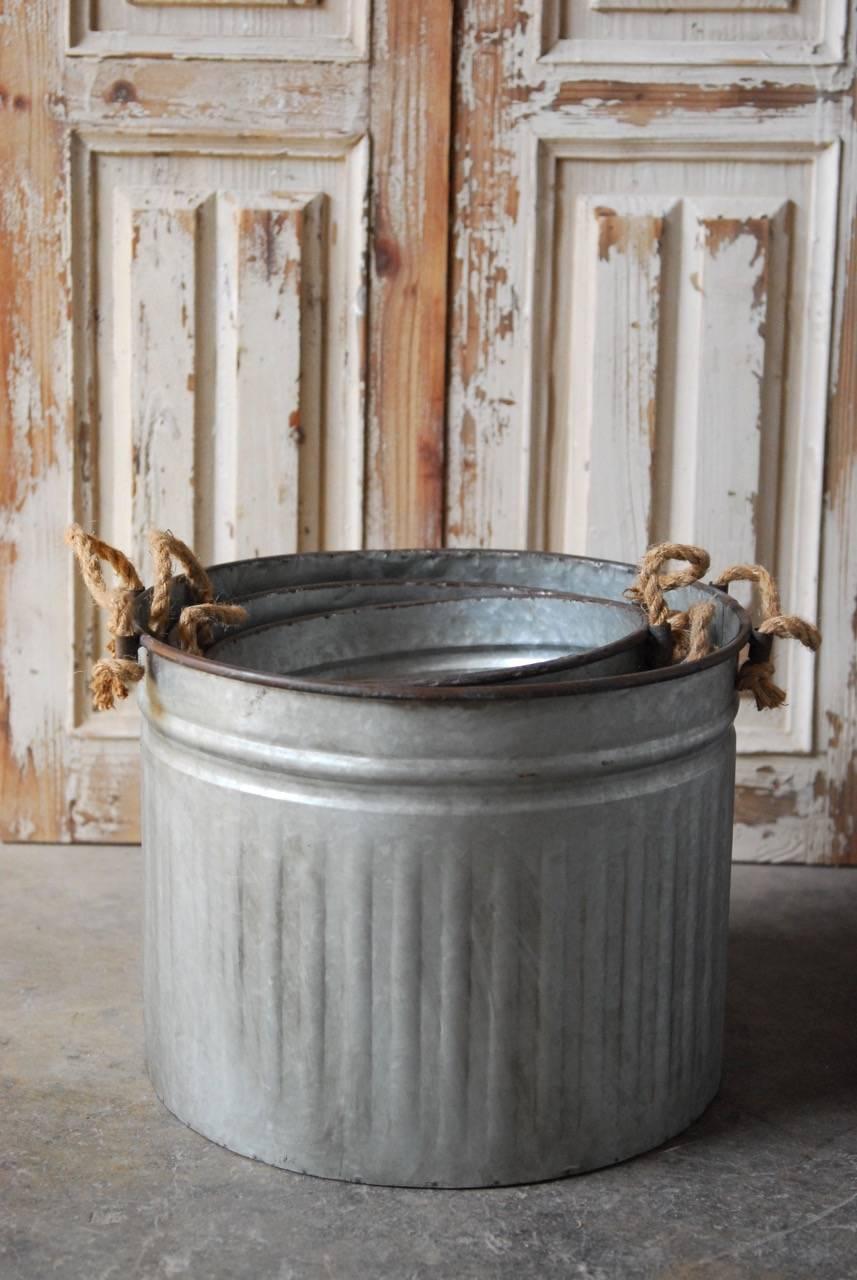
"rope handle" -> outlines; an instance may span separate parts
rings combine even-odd
[[[96,604],[106,609],[110,657],[94,663],[90,684],[95,708],[103,711],[128,696],[130,686],[142,679],[143,669],[136,657],[141,630],[134,606],[145,589],[134,565],[122,552],[73,523],[64,535],[77,558],[84,582]],[[713,601],[698,602],[685,611],[670,610],[665,598],[667,591],[699,581],[711,566],[708,551],[690,544],[666,542],[649,548],[640,561],[637,578],[625,593],[648,613],[656,664],[697,661],[711,651],[709,628],[714,615]],[[184,651],[201,655],[213,621],[232,626],[246,619],[246,611],[239,605],[215,602],[211,580],[193,551],[170,531],[152,530],[148,536],[155,571],[146,630],[155,637],[163,635],[169,622],[173,560],[180,562],[197,602],[182,609],[178,624],[179,645]],[[787,694],[773,682],[772,638],[793,638],[815,652],[822,641],[817,627],[795,615],[782,614],[778,588],[770,572],[761,565],[747,564],[728,567],[711,584],[726,591],[732,581],[750,581],[759,587],[763,619],[752,633],[747,658],[737,674],[738,691],[753,693],[758,710],[780,707]],[[100,566],[107,562],[121,585],[109,589]],[[670,560],[685,561],[687,568],[662,573],[663,566]]]
[[[663,644],[663,635],[668,626],[672,636],[672,654],[666,661],[678,662],[699,660],[712,650],[708,629],[715,613],[712,601],[697,602],[686,611],[670,610],[665,600],[666,591],[698,581],[709,568],[711,558],[704,549],[687,544],[665,542],[651,547],[640,560],[637,578],[625,594],[644,608],[656,640]],[[740,692],[752,692],[758,710],[773,709],[784,704],[787,693],[774,683],[775,668],[772,658],[772,641],[775,636],[796,639],[814,652],[820,647],[821,637],[817,627],[798,616],[782,613],[779,590],[773,576],[761,564],[732,565],[713,580],[712,585],[726,591],[732,581],[748,581],[758,585],[763,619],[751,634],[747,658],[738,671],[736,686]],[[685,560],[688,568],[662,574],[662,566],[670,560]]]
[[[658,665],[667,665],[672,662],[697,660],[710,652],[709,626],[714,614],[713,602],[700,602],[683,611],[671,611],[665,600],[665,593],[677,587],[690,585],[701,578],[710,568],[710,556],[704,549],[688,544],[665,542],[651,547],[643,556],[639,565],[638,578],[624,594],[644,607],[655,635],[656,648],[662,653]],[[683,560],[688,564],[686,569],[662,573],[661,569],[669,560]]]
[[[143,630],[136,617],[136,602],[145,589],[134,565],[122,552],[73,523],[66,532],[65,539],[77,558],[83,580],[95,603],[107,611],[107,627],[111,637],[107,647],[111,657],[96,661],[92,670],[90,684],[95,710],[108,710],[127,697],[131,686],[143,677],[144,671],[137,659],[139,637]],[[157,638],[165,633],[170,615],[170,589],[174,559],[181,564],[189,585],[200,602],[182,608],[178,626],[180,648],[200,655],[200,638],[213,620],[232,625],[247,618],[246,611],[238,605],[215,603],[213,585],[198,558],[188,546],[169,531],[152,530],[148,537],[155,571],[146,630]],[[102,561],[110,566],[122,585],[110,589],[106,584],[101,567]]]
[[[774,682],[775,667],[772,658],[772,641],[775,636],[795,639],[813,652],[817,652],[822,638],[817,627],[796,615],[782,614],[779,590],[770,572],[761,565],[747,564],[730,566],[714,580],[714,585],[727,590],[732,581],[747,581],[757,584],[759,591],[762,620],[752,633],[747,659],[738,672],[737,687],[740,691],[753,693],[758,710],[778,708],[786,702],[786,692]]]
[[[190,653],[201,656],[203,652],[203,646],[211,642],[210,623],[216,620],[226,625],[234,625],[247,619],[247,611],[240,605],[205,603],[187,606],[182,609],[178,625],[178,633],[181,648]]]

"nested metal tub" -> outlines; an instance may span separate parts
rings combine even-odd
[[[530,1181],[593,1168],[648,1149],[690,1124],[714,1095],[720,1072],[732,815],[736,658],[747,634],[747,618],[728,597],[715,593],[717,652],[693,665],[577,683],[390,691],[251,677],[147,639],[147,677],[141,689],[146,880],[145,989],[147,1059],[155,1089],[174,1114],[219,1144],[282,1167],[332,1177],[401,1185],[471,1186]],[[592,589],[600,570],[571,558],[546,557],[540,568],[560,590]],[[618,599],[631,567],[603,566],[604,594]],[[698,587],[673,593],[678,608],[710,592]]]
[[[263,672],[339,680],[343,679],[417,685],[444,685],[498,683],[520,678],[583,679],[642,670],[650,640],[644,614],[638,606],[559,593],[506,594],[516,589],[481,587],[467,596],[429,600],[387,601],[232,629],[206,651],[207,658]]]

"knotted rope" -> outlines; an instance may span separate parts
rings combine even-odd
[[[715,604],[711,601],[705,601],[693,605],[687,612],[689,623],[687,635],[687,650],[684,656],[683,661],[695,661],[707,655],[711,650],[711,642],[708,629],[715,613]]]
[[[173,560],[178,561],[184,570],[188,583],[201,602],[208,604],[214,600],[214,591],[209,577],[197,557],[188,546],[171,532],[151,529],[148,536],[153,563],[154,581],[149,612],[148,625],[153,635],[160,636],[166,629],[170,612],[170,584],[173,574]]]
[[[645,607],[651,627],[669,625],[673,641],[672,662],[695,661],[709,653],[712,645],[707,631],[714,614],[714,604],[710,601],[695,603],[687,611],[669,610],[664,592],[699,580],[709,568],[710,557],[703,549],[685,544],[663,543],[648,549],[640,563],[638,577],[625,594]],[[820,633],[814,625],[797,616],[782,613],[779,593],[773,577],[762,565],[732,565],[714,580],[713,585],[726,590],[732,581],[748,581],[758,586],[763,617],[751,640],[749,656],[738,671],[737,686],[739,691],[753,693],[758,710],[777,708],[785,702],[786,693],[774,683],[774,664],[770,655],[770,639],[765,646],[758,638],[764,636],[796,639],[815,652],[821,643]],[[661,568],[667,560],[685,560],[688,568],[663,574]]]
[[[715,580],[715,585],[725,589],[734,581],[748,581],[756,584],[759,589],[761,611],[763,618],[756,630],[757,635],[797,639],[800,643],[814,652],[819,648],[821,641],[820,633],[814,625],[797,616],[782,613],[779,592],[773,577],[763,566],[749,564],[731,566]],[[737,688],[752,693],[758,710],[778,708],[786,701],[786,692],[774,683],[775,668],[769,650],[755,657],[752,651],[738,673]]]
[[[179,618],[178,630],[180,647],[184,650],[200,656],[203,651],[201,645],[210,639],[210,623],[218,621],[227,625],[244,621],[247,612],[240,606],[215,602],[211,580],[196,556],[188,546],[169,531],[151,530],[149,538],[154,567],[154,583],[149,614],[149,627],[153,634],[161,635],[166,628],[170,611],[170,584],[174,558],[182,565],[189,584],[199,599],[199,603],[184,607]]]
[[[138,597],[145,589],[133,564],[122,552],[73,524],[66,532],[66,540],[76,555],[83,579],[95,603],[107,611],[107,627],[111,637],[107,647],[112,656],[94,663],[90,683],[96,710],[108,710],[128,695],[130,686],[142,678],[145,671],[136,659],[137,639],[144,629],[136,615],[135,605]],[[180,648],[196,654],[201,654],[200,641],[212,622],[237,623],[246,619],[246,611],[239,606],[215,602],[211,581],[198,559],[187,545],[170,532],[153,530],[149,537],[154,566],[154,581],[146,629],[153,636],[163,636],[169,622],[171,598],[170,591],[174,559],[182,565],[188,585],[201,602],[182,608],[178,626]],[[108,589],[101,570],[102,560],[111,567],[122,585]]]
[[[134,566],[123,553],[73,523],[65,533],[78,561],[83,579],[95,603],[107,611],[110,657],[95,662],[90,683],[95,708],[104,711],[128,696],[130,686],[142,679],[143,669],[136,659],[136,641],[144,628],[137,617],[136,602],[144,587]],[[673,662],[697,661],[711,651],[709,627],[715,611],[713,601],[697,602],[685,611],[669,609],[664,593],[697,582],[707,571],[711,560],[706,550],[687,544],[663,543],[650,548],[641,559],[637,578],[625,594],[643,607],[653,628],[669,627]],[[227,625],[243,622],[248,615],[240,605],[215,602],[212,581],[191,549],[171,532],[152,530],[149,537],[154,566],[154,581],[145,631],[161,637],[169,626],[173,561],[179,561],[198,602],[182,608],[178,624],[179,647],[188,652],[201,655],[214,621]],[[763,620],[755,630],[748,657],[738,673],[737,689],[753,693],[758,710],[780,707],[787,694],[773,682],[774,665],[770,655],[770,641],[762,648],[760,637],[793,638],[815,652],[822,640],[816,627],[797,616],[782,614],[778,589],[772,575],[760,565],[735,565],[724,571],[712,584],[726,590],[732,581],[750,581],[759,587]],[[121,585],[109,589],[102,574],[102,561],[113,569]],[[684,560],[687,567],[678,571],[660,572],[669,560]]]
[[[668,625],[672,634],[672,658],[674,662],[696,660],[710,652],[708,627],[714,614],[713,602],[700,602],[683,611],[670,609],[665,600],[665,592],[698,581],[708,570],[711,558],[704,549],[689,544],[661,543],[649,549],[640,560],[637,580],[624,594],[644,607],[652,627]],[[669,560],[684,560],[688,567],[677,571],[661,573],[662,566]]]
[[[143,677],[143,670],[135,658],[127,656],[129,647],[121,645],[121,640],[137,636],[139,632],[134,617],[134,607],[137,596],[144,588],[133,564],[122,552],[90,534],[84,532],[78,524],[72,524],[65,533],[66,542],[73,548],[84,582],[96,604],[107,611],[107,626],[112,638],[107,646],[112,657],[96,661],[92,670],[90,683],[95,709],[102,710],[112,708],[116,700],[126,698],[131,684],[138,682]],[[108,588],[101,569],[102,560],[111,567],[122,585],[114,588]]]
[[[184,607],[181,612],[178,625],[179,642],[182,649],[193,654],[203,655],[203,644],[210,644],[210,623],[217,621],[227,625],[239,623],[245,620],[247,616],[246,610],[239,605],[221,604],[208,602]]]

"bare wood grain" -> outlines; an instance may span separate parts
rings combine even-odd
[[[818,739],[823,753],[814,788],[819,815],[810,851],[811,859],[857,864],[857,213],[857,81],[851,96],[841,198],[840,260],[837,294],[837,342],[834,354],[826,459],[821,608],[826,657],[820,671]]]
[[[374,9],[371,114],[373,142],[370,351],[368,373],[369,398],[366,533],[367,545],[438,545],[442,539],[445,407],[448,219],[452,50],[452,0],[436,0],[430,5],[403,4],[394,0],[379,0]]]
[[[63,139],[50,108],[58,84],[59,30],[51,4],[38,0],[8,6],[0,32],[0,319],[0,501],[3,528],[0,557],[0,839],[56,840],[65,834],[64,771],[60,740],[65,678],[59,658],[68,649],[69,621],[65,608],[64,576],[56,553],[66,508],[70,423],[63,385],[66,354],[63,341],[69,286],[62,251],[65,219]]]

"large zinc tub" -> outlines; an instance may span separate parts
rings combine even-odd
[[[720,1074],[732,814],[736,659],[749,624],[730,597],[697,585],[671,594],[676,607],[713,597],[718,651],[694,664],[588,682],[402,692],[325,686],[279,677],[260,680],[146,638],[148,676],[141,687],[146,875],[145,998],[148,1066],[157,1092],[174,1114],[219,1144],[282,1167],[333,1177],[394,1184],[462,1186],[520,1182],[590,1169],[643,1151],[683,1129],[712,1099]],[[336,564],[321,556],[249,562],[212,571],[218,590],[234,595],[288,584],[314,560],[315,581],[368,578],[371,564],[393,567],[401,577],[477,577],[619,598],[634,569],[565,558],[474,553],[462,572],[461,554],[363,553]]]

